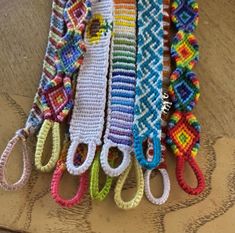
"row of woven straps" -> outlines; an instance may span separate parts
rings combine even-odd
[[[70,207],[80,203],[89,189],[91,198],[95,200],[105,200],[113,186],[115,176],[117,178],[114,190],[114,201],[119,208],[131,209],[139,205],[144,194],[152,204],[160,205],[166,202],[170,193],[170,178],[167,170],[166,157],[167,153],[166,144],[168,144],[176,156],[176,177],[179,184],[186,193],[194,195],[200,194],[205,188],[204,176],[194,158],[199,149],[200,125],[192,111],[199,99],[199,82],[196,75],[192,70],[199,59],[198,43],[193,33],[198,23],[198,3],[194,0],[161,0],[53,0],[48,42],[39,86],[34,101],[24,128],[17,131],[4,150],[0,159],[0,187],[8,191],[17,190],[25,186],[30,178],[32,163],[27,140],[37,134],[34,162],[36,169],[42,172],[53,172],[51,184],[51,195],[58,204],[64,207]],[[22,142],[23,172],[19,180],[13,184],[8,182],[5,174],[7,162],[17,142]],[[59,190],[61,180],[65,171],[79,178],[76,194],[70,199],[66,199],[61,196]],[[136,192],[131,200],[123,201],[122,192],[133,166],[136,182],[129,177],[132,187],[136,186]],[[152,194],[150,181],[158,172],[162,175],[163,191],[161,197],[156,197]],[[188,162],[197,179],[197,186],[194,187],[186,182],[184,176],[185,162]],[[171,43],[170,38],[171,20],[177,31]],[[104,182],[100,182],[100,171],[101,167],[106,176]],[[51,144],[51,149],[44,148]],[[61,134],[65,138],[61,142]]]

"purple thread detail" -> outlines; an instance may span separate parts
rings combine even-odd
[[[115,143],[124,145],[131,146],[132,144],[132,140],[128,140],[117,138],[112,135],[110,135],[109,134],[108,139]]]
[[[127,136],[131,137],[132,136],[132,132],[130,131],[123,131],[112,129],[110,130],[110,134],[118,135],[123,136]]]

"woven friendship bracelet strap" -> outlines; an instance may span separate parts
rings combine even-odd
[[[141,167],[138,162],[136,158],[133,156],[129,165],[125,171],[119,176],[115,187],[114,194],[114,200],[116,204],[119,208],[127,210],[132,209],[138,206],[140,203],[142,199],[144,192],[144,180],[143,173]],[[123,187],[131,170],[131,168],[134,166],[135,171],[136,175],[136,192],[133,198],[132,199],[128,201],[124,201],[122,197],[122,193]]]
[[[67,151],[69,147],[70,143],[69,139],[69,135],[67,135],[66,134],[64,143],[60,154],[60,158],[57,162],[57,164],[55,170],[54,170],[52,179],[51,184],[51,195],[55,202],[64,207],[70,208],[77,204],[79,204],[82,200],[84,196],[88,189],[89,178],[87,172],[83,173],[79,178],[79,183],[76,194],[72,198],[68,199],[64,199],[59,193],[59,186],[62,178],[66,169],[65,160],[66,162]],[[77,158],[80,158],[82,152],[78,153],[77,154]]]
[[[163,56],[163,0],[149,1],[138,0],[138,40],[137,63],[137,74],[136,93],[133,131],[134,139],[134,149],[137,159],[141,165],[147,169],[153,169],[160,163],[161,157],[161,145],[160,141],[161,135],[161,119],[162,97],[162,86]],[[143,144],[149,137],[153,142],[154,153],[152,161],[148,161],[143,151]]]
[[[77,75],[78,70],[83,60],[85,50],[85,46],[82,38],[87,20],[90,18],[90,11],[91,5],[89,0],[67,0],[63,14],[66,24],[65,34],[57,44],[57,51],[55,55],[56,61],[56,74],[54,78],[43,87],[41,100],[42,102],[44,117],[44,121],[39,133],[36,147],[35,158],[35,165],[37,169],[43,172],[48,172],[52,170],[59,158],[60,150],[60,131],[59,129],[60,123],[64,122],[73,106],[72,84],[72,80],[75,75]],[[52,129],[52,154],[47,164],[42,166],[42,157],[45,143],[50,129]]]
[[[54,171],[53,174],[51,182],[51,195],[55,202],[64,207],[70,208],[77,204],[79,204],[84,196],[88,189],[89,178],[87,172],[83,173],[78,179],[79,179],[77,191],[75,195],[72,198],[68,199],[63,198],[60,194],[59,190],[60,190],[59,186],[62,178],[67,169],[66,168],[66,158],[68,150],[70,143],[70,137],[68,129],[69,128],[69,124],[71,117],[71,111],[67,119],[67,132],[66,132],[64,141],[59,160],[58,160]],[[75,159],[77,164],[81,163],[84,154],[84,148],[78,148],[81,149],[76,151],[76,157]],[[76,79],[74,79],[72,84],[73,88],[73,96],[75,96],[76,83]]]
[[[113,180],[113,177],[111,177],[107,175],[105,183],[101,190],[99,190],[99,186],[100,186],[99,182],[100,164],[100,152],[101,148],[99,146],[96,153],[96,156],[93,162],[90,173],[90,195],[93,200],[103,201],[106,198],[110,191]],[[115,151],[110,150],[109,155],[111,165],[114,165],[115,157]]]
[[[198,101],[199,95],[199,82],[195,73],[191,71],[199,59],[199,54],[197,41],[195,37],[192,33],[198,25],[198,5],[195,0],[174,0],[172,4],[172,20],[178,31],[173,40],[171,50],[172,58],[176,64],[176,69],[172,74],[170,78],[169,94],[170,94],[172,101],[176,110],[169,120],[168,129],[168,137],[167,141],[177,158],[176,172],[176,176],[179,184],[185,192],[192,195],[196,195],[202,192],[205,187],[205,182],[204,177],[199,167],[194,158],[198,152],[200,136],[200,126],[196,118],[191,112],[193,108]],[[196,187],[192,187],[186,183],[183,175],[185,166],[185,162],[188,162],[192,169],[197,179],[198,183]]]
[[[70,173],[75,175],[79,175],[85,172],[90,166],[95,156],[96,146],[101,144],[101,140],[104,123],[104,114],[106,99],[106,91],[108,67],[109,48],[110,44],[112,25],[112,0],[94,0],[92,3],[92,17],[86,29],[85,38],[85,42],[87,49],[84,60],[84,64],[82,65],[78,76],[75,100],[75,104],[70,125],[71,144],[68,152],[67,161],[67,168]],[[79,166],[74,165],[74,159],[76,148],[83,143],[88,145],[88,151],[84,163]]]
[[[104,145],[103,145],[100,159],[102,167],[105,173],[110,176],[118,176],[126,169],[130,162],[130,154],[133,149],[133,137],[132,130],[134,118],[135,85],[136,83],[136,27],[136,4],[135,0],[114,0],[114,12],[113,33],[111,49],[110,68],[109,93],[106,130],[104,138]],[[113,147],[122,152],[123,156],[121,164],[114,168],[109,165],[108,160],[108,153],[111,147]]]
[[[145,194],[148,200],[152,203],[158,205],[164,204],[167,200],[169,196],[170,190],[170,181],[169,176],[167,171],[167,167],[165,159],[166,159],[166,147],[165,143],[167,128],[167,115],[172,103],[168,101],[169,96],[166,93],[168,88],[169,82],[169,78],[171,70],[170,53],[170,0],[163,0],[163,18],[164,40],[164,45],[163,68],[163,77],[162,75],[163,81],[163,102],[162,111],[161,128],[162,128],[161,135],[161,151],[162,155],[160,164],[156,168],[152,170],[146,170],[144,175],[145,183]],[[163,178],[163,191],[161,197],[155,198],[151,191],[150,182],[151,174],[153,170],[158,170]],[[153,144],[151,140],[152,139],[148,139],[147,158],[151,161],[153,157]]]
[[[64,0],[53,0],[52,6],[52,10],[48,40],[48,43],[44,60],[43,64],[43,68],[40,82],[38,90],[35,96],[34,101],[32,108],[29,113],[29,115],[24,128],[17,131],[15,136],[10,140],[6,148],[2,154],[0,161],[0,184],[3,189],[8,190],[16,190],[22,188],[27,182],[30,176],[31,172],[31,159],[28,153],[26,142],[27,138],[35,134],[40,127],[42,123],[43,119],[42,103],[40,101],[41,90],[50,80],[54,78],[56,70],[55,66],[55,62],[56,44],[58,43],[62,36],[64,25],[64,20],[62,16],[66,1]],[[5,176],[5,168],[10,155],[13,150],[15,146],[20,140],[22,142],[23,156],[23,172],[19,180],[13,184],[9,184]]]

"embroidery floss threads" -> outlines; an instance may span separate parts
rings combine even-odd
[[[29,113],[29,115],[24,128],[17,131],[15,136],[10,140],[0,159],[0,185],[3,189],[8,191],[15,190],[22,188],[27,182],[30,176],[31,172],[31,161],[30,157],[28,153],[26,142],[27,138],[35,134],[40,127],[42,123],[43,119],[42,108],[42,103],[40,102],[40,98],[42,90],[46,83],[53,79],[56,71],[55,65],[55,61],[56,45],[61,38],[64,25],[64,20],[62,14],[66,1],[64,0],[54,0],[52,6],[52,10],[48,40],[46,52],[43,64],[43,69],[41,78],[38,90],[35,96],[34,101],[32,108]],[[19,180],[13,184],[10,184],[7,180],[5,176],[5,168],[10,155],[12,151],[15,146],[20,140],[22,142],[23,150],[23,172]]]
[[[169,93],[174,104],[176,110],[170,118],[168,126],[168,136],[167,141],[176,156],[177,161],[176,168],[176,174],[177,180],[182,189],[189,194],[194,195],[200,194],[205,189],[205,181],[202,173],[194,158],[198,152],[200,136],[200,125],[196,118],[191,112],[198,100],[199,96],[199,82],[196,77],[195,73],[191,71],[199,59],[198,45],[195,37],[192,33],[198,25],[198,5],[195,0],[174,0],[172,4],[172,19],[178,31],[172,43],[171,54],[172,52],[172,57],[176,64],[176,70],[171,74],[170,81]],[[189,186],[184,179],[183,173],[184,173],[185,162],[188,162],[194,173],[198,183],[196,188]]]
[[[39,133],[36,147],[35,158],[35,165],[37,169],[43,172],[48,172],[52,170],[59,158],[60,148],[60,134],[59,125],[65,120],[73,106],[72,85],[72,80],[75,74],[76,75],[83,60],[83,56],[85,51],[85,46],[82,38],[87,20],[90,18],[90,9],[91,5],[89,0],[82,0],[78,1],[74,0],[68,0],[62,13],[66,23],[67,30],[63,38],[57,43],[56,62],[57,71],[54,79],[47,83],[42,90],[42,95],[41,100],[43,108],[44,117],[44,121]],[[52,155],[46,165],[42,165],[42,157],[44,146],[48,133],[52,127]]]
[[[78,77],[74,108],[70,125],[71,144],[69,148],[67,159],[67,168],[70,173],[75,175],[79,175],[85,172],[90,166],[95,156],[96,146],[101,144],[101,140],[104,122],[104,114],[106,94],[106,84],[107,80],[106,77],[108,70],[108,62],[109,50],[112,26],[112,0],[105,0],[101,1],[95,0],[92,4],[92,13],[93,15],[86,29],[85,38],[85,42],[87,49],[84,60],[84,63],[81,67]],[[76,149],[81,143],[88,144],[88,151],[84,163],[79,166],[75,166],[73,163]]]
[[[113,35],[111,48],[110,69],[109,94],[108,102],[106,130],[104,138],[104,144],[102,148],[100,160],[101,161],[101,165],[105,173],[110,176],[118,176],[126,169],[130,162],[130,154],[133,149],[133,137],[132,130],[134,118],[135,85],[136,83],[136,28],[136,4],[135,0],[114,0],[114,12]],[[114,168],[109,165],[108,160],[108,156],[110,148],[114,148],[119,151],[122,152],[123,156],[121,164]]]
[[[134,137],[134,149],[137,159],[142,166],[147,169],[153,169],[160,163],[161,157],[160,134],[161,136],[161,118],[162,96],[162,86],[163,56],[163,0],[149,1],[138,0],[138,40],[137,63],[137,75],[136,92],[133,133]],[[154,153],[152,161],[147,161],[143,151],[143,142],[149,138],[151,139],[153,143]]]

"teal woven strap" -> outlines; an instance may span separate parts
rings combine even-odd
[[[149,0],[138,0],[138,40],[137,63],[137,78],[134,123],[133,134],[134,132],[134,148],[137,159],[142,166],[148,169],[152,169],[160,163],[161,155],[160,139],[161,135],[161,118],[162,96],[162,83],[163,61],[163,4],[162,0],[151,1]],[[147,161],[143,151],[143,142],[149,138],[151,138],[153,142],[154,152],[153,161]]]

